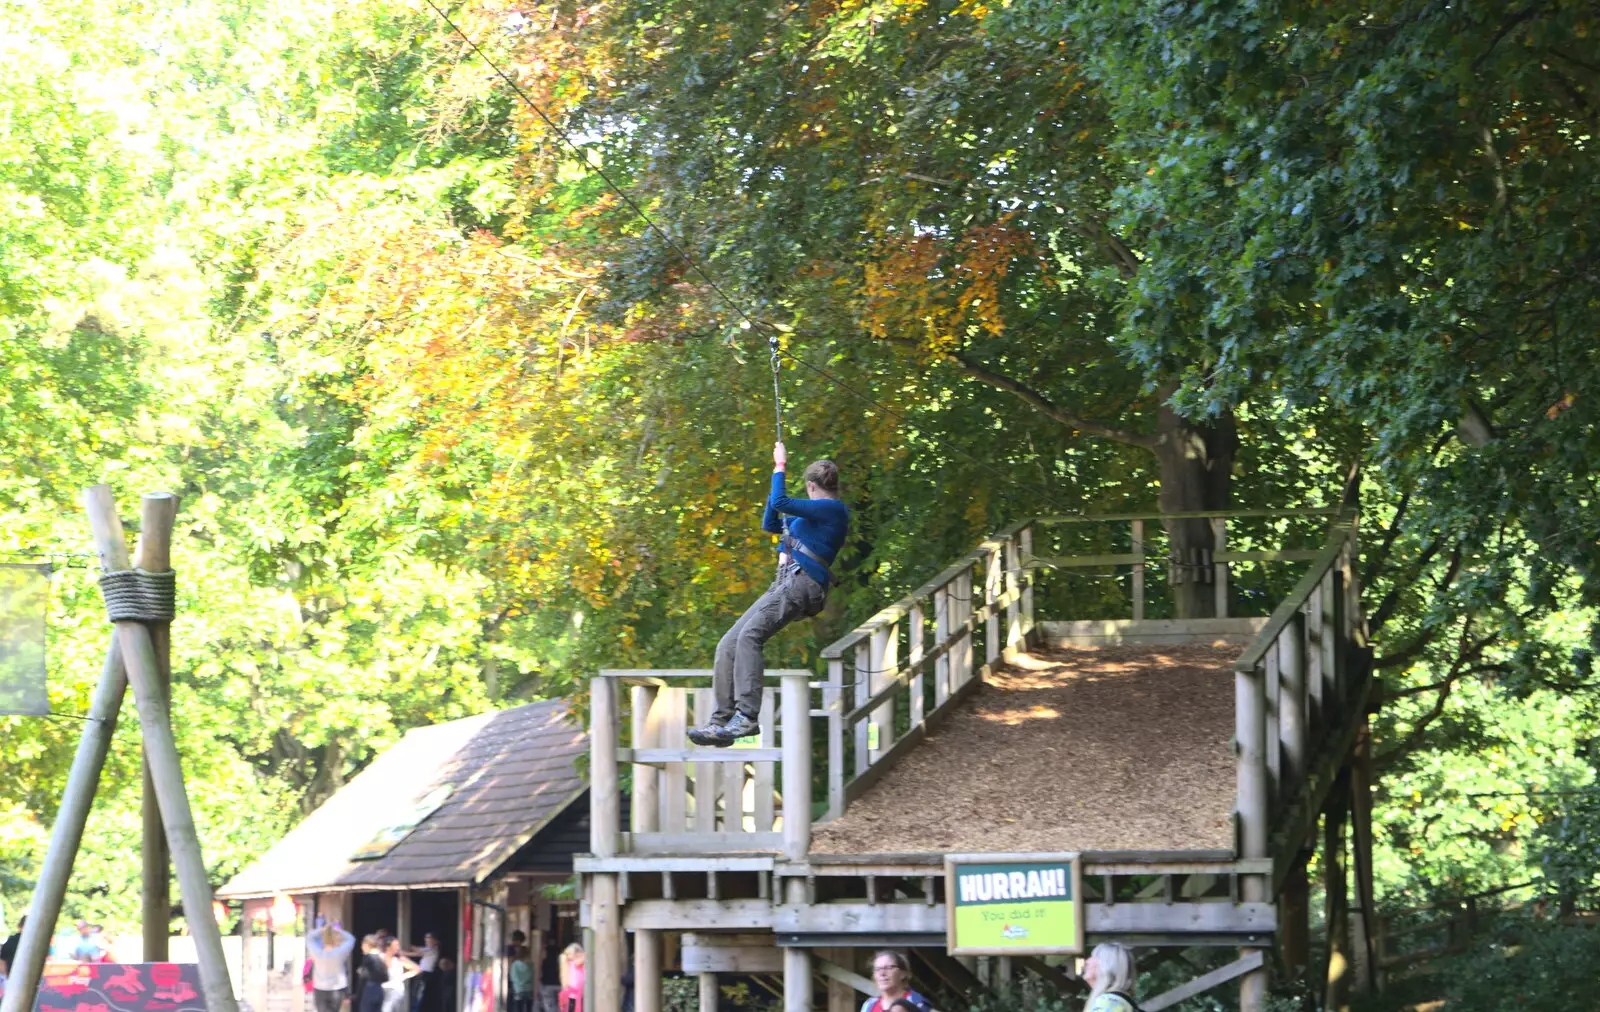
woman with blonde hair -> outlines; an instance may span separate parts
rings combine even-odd
[[[1091,994],[1083,1012],[1137,1012],[1134,996],[1136,984],[1136,971],[1132,951],[1126,946],[1116,943],[1102,943],[1094,948],[1084,967],[1083,978],[1091,986]]]
[[[585,953],[580,943],[572,942],[561,952],[559,966],[561,989],[558,1000],[558,1006],[561,1012],[582,1012],[585,981]]]

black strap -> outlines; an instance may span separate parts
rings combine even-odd
[[[829,564],[815,552],[793,537],[786,529],[781,538],[781,548],[790,555],[791,559],[797,554],[803,554],[814,560],[823,568],[825,575],[824,588],[835,582]]]

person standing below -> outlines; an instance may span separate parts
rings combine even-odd
[[[1133,1012],[1136,1008],[1134,1001],[1136,974],[1132,951],[1126,946],[1116,943],[1101,943],[1094,948],[1084,967],[1083,978],[1092,988],[1083,1012]]]
[[[561,988],[560,951],[550,931],[540,931],[538,935],[541,953],[539,964],[538,982],[539,1012],[559,1012],[559,996]]]
[[[859,1012],[891,1012],[896,1006],[909,1004],[916,1012],[932,1012],[932,1006],[928,999],[912,989],[909,984],[910,976],[909,959],[902,953],[891,950],[884,950],[875,954],[873,961],[873,980],[879,992],[878,997],[866,999]]]
[[[534,972],[526,946],[514,944],[510,954],[509,979],[511,998],[511,1012],[532,1012],[534,980]]]
[[[437,972],[440,953],[438,938],[433,932],[425,932],[424,937],[424,945],[420,948],[413,947],[405,951],[405,955],[416,958],[419,972],[411,1007],[413,1012],[420,1012],[425,1008],[432,1009],[437,1007]]]
[[[762,524],[763,530],[779,535],[777,575],[770,587],[751,605],[722,638],[716,649],[713,678],[717,706],[708,725],[688,732],[688,739],[698,746],[729,747],[738,739],[758,733],[764,674],[763,648],[766,641],[787,625],[820,613],[833,579],[829,568],[843,545],[849,529],[850,510],[839,498],[839,470],[831,460],[816,460],[803,472],[808,499],[790,499],[786,492],[787,452],[781,440],[773,448],[774,469]]]
[[[381,935],[373,934],[361,938],[361,949],[362,955],[357,968],[357,993],[352,1002],[352,1012],[381,1012],[384,999],[383,985],[388,975],[388,968],[380,950]]]
[[[306,942],[311,964],[312,1005],[315,1012],[338,1012],[349,988],[348,961],[356,941],[354,935],[331,923],[308,936]]]
[[[0,944],[0,975],[7,976],[11,975],[16,953],[20,945],[22,932],[27,920],[25,915],[18,920],[16,932],[6,938],[4,942]]]
[[[384,936],[380,941],[380,949],[387,976],[383,981],[381,1012],[398,1012],[405,1007],[407,992],[407,981],[419,972],[417,965],[402,953],[399,939],[392,936]]]
[[[573,942],[562,951],[560,961],[560,974],[561,990],[557,1001],[562,1012],[582,1012],[586,973],[584,950],[580,944]]]

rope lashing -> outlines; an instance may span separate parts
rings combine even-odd
[[[780,443],[783,437],[782,428],[783,421],[782,417],[781,394],[779,384],[781,365],[779,342],[777,335],[770,335],[769,340],[769,345],[771,349],[771,365],[773,377],[776,426],[776,438]]]
[[[109,620],[113,622],[131,620],[146,622],[171,621],[175,615],[175,575],[173,571],[155,572],[133,569],[124,571],[103,573],[99,581]]]

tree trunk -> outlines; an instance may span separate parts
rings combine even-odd
[[[1346,875],[1345,829],[1349,805],[1349,770],[1342,770],[1330,795],[1324,815],[1323,879],[1326,905],[1327,959],[1323,1009],[1327,1012],[1348,1012],[1351,971],[1348,882]]]
[[[1231,414],[1193,424],[1164,403],[1158,411],[1157,436],[1154,448],[1159,464],[1159,509],[1164,513],[1225,510],[1229,504],[1233,463],[1238,445],[1236,425]],[[1170,560],[1176,618],[1203,618],[1216,616],[1215,592],[1210,565],[1214,543],[1210,521],[1203,519],[1165,521],[1173,556]]]

